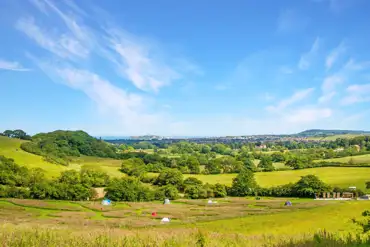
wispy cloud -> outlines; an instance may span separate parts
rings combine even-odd
[[[38,26],[33,18],[21,18],[16,24],[16,28],[23,32],[30,38],[35,41],[38,45],[47,50],[60,57],[65,58],[72,58],[79,57],[84,58],[88,56],[89,52],[80,42],[73,37],[68,34],[64,33],[57,35],[50,31],[44,30]]]
[[[331,101],[333,97],[337,94],[335,91],[331,91],[333,92],[324,93],[318,100],[319,103],[325,103]]]
[[[355,85],[351,85],[346,89],[347,93],[347,96],[343,98],[341,103],[344,105],[349,105],[357,103],[368,102],[370,101],[370,84],[353,84]]]
[[[344,76],[339,74],[334,74],[336,75],[331,75],[326,77],[323,81],[321,88],[322,92],[322,95],[318,100],[319,103],[326,103],[330,101],[337,93],[337,87],[345,82],[345,78]]]
[[[133,35],[118,29],[110,29],[105,31],[109,36],[110,47],[115,53],[112,55],[118,59],[111,59],[116,64],[121,75],[133,82],[134,85],[141,90],[158,92],[159,88],[169,85],[175,80],[179,79],[181,75],[167,64],[160,61],[160,59],[156,58],[152,47]]]
[[[336,86],[343,83],[345,79],[344,78],[344,77],[337,75],[333,75],[325,78],[322,85],[322,90],[325,92],[329,92],[336,89],[335,88]]]
[[[302,70],[307,70],[311,66],[312,60],[314,60],[316,56],[319,49],[320,43],[320,39],[321,38],[317,37],[312,45],[310,50],[302,55],[300,58],[298,65],[298,68]]]
[[[313,107],[309,108],[303,108],[291,111],[286,115],[285,120],[288,122],[296,124],[305,123],[310,123],[315,122],[322,119],[331,117],[332,115],[332,110],[329,108],[318,108]]]
[[[351,59],[345,64],[344,69],[345,69],[357,71],[368,69],[370,68],[370,61],[357,62],[353,59]]]
[[[326,58],[326,62],[325,64],[327,69],[331,69],[332,67],[339,57],[341,55],[345,53],[347,49],[344,43],[345,42],[341,42],[337,47],[332,50]]]
[[[308,97],[314,90],[314,88],[309,88],[295,92],[291,97],[284,99],[279,102],[278,102],[276,106],[268,106],[267,109],[269,111],[279,111],[283,110],[289,106],[293,105],[293,104],[301,101]]]
[[[307,26],[309,22],[309,18],[304,15],[304,13],[301,13],[296,10],[292,9],[286,9],[282,11],[281,11],[279,16],[278,19],[278,24],[277,28],[278,32],[286,32],[293,31],[302,30]]]
[[[23,72],[26,71],[30,71],[30,69],[26,68],[23,67],[20,63],[12,61],[7,61],[0,58],[0,70],[4,70],[19,71]]]
[[[105,20],[100,20],[99,16],[92,16],[90,9],[95,8],[80,8],[79,2],[67,0],[61,1],[39,0],[29,0],[41,12],[46,14],[41,20],[26,16],[21,18],[16,22],[15,27],[22,32],[36,44],[47,52],[42,61],[28,51],[29,56],[40,68],[46,74],[55,82],[63,84],[71,88],[82,92],[94,102],[101,113],[108,114],[111,122],[117,121],[116,127],[126,129],[130,132],[144,134],[155,130],[159,131],[165,129],[166,123],[172,126],[171,117],[160,111],[167,107],[156,107],[155,97],[151,97],[147,94],[133,93],[121,88],[122,84],[126,82],[121,79],[115,80],[117,75],[125,79],[139,89],[148,92],[158,92],[162,87],[167,86],[178,80],[188,81],[188,76],[204,74],[199,66],[184,57],[175,55],[162,48],[160,43],[129,32],[116,24],[110,19],[108,25]],[[109,80],[90,67],[98,61],[101,66],[116,71],[116,75],[112,75]],[[90,21],[94,17],[94,24]],[[57,27],[54,23],[58,23]]]

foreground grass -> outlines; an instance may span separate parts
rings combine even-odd
[[[246,215],[241,217],[182,224],[173,223],[146,227],[141,226],[123,227],[117,223],[131,217],[118,212],[136,211],[140,213],[154,207],[163,208],[162,214],[172,210],[178,211],[182,214],[196,214],[196,208],[205,207],[204,200],[188,200],[169,205],[161,205],[157,203],[118,203],[115,207],[103,212],[93,211],[94,203],[84,202],[84,204],[53,201],[46,202],[34,200],[16,200],[16,205],[4,202],[0,204],[0,220],[5,223],[0,223],[0,241],[3,246],[95,246],[219,246],[263,246],[288,247],[292,246],[313,247],[369,246],[369,238],[356,238],[359,229],[350,220],[354,217],[358,218],[362,211],[370,207],[370,201],[354,201],[350,202],[301,200],[292,199],[293,207],[286,208],[282,211],[278,210],[281,201],[274,199],[267,199],[260,201],[253,201],[241,198],[226,199],[213,209],[224,213],[232,211],[257,210],[264,206],[265,214],[258,214]],[[109,220],[115,220],[117,224],[110,225],[103,223]],[[136,220],[146,222],[143,216],[136,216]],[[234,204],[234,210],[229,210],[228,202]],[[48,208],[52,206],[52,210],[36,208],[36,206]],[[65,210],[79,210],[75,214]],[[325,231],[329,232],[315,235],[318,231]],[[91,217],[89,224],[85,218]],[[121,217],[115,219],[110,217]],[[349,233],[352,237],[348,238]]]
[[[219,247],[221,246],[270,247],[336,247],[369,246],[370,242],[369,237],[357,235],[349,235],[345,238],[332,233],[321,232],[317,234],[300,236],[300,239],[288,238],[282,236],[279,238],[269,236],[257,237],[246,237],[242,235],[236,234],[229,235],[214,233],[207,231],[201,231],[194,229],[180,232],[176,231],[158,234],[158,232],[146,232],[126,233],[107,230],[102,230],[98,232],[91,232],[83,234],[78,234],[68,230],[54,230],[38,228],[34,229],[30,228],[21,228],[10,225],[4,225],[0,227],[0,240],[3,246],[29,247],[38,246],[43,246],[68,247],[73,246],[96,247],[115,246],[146,247],[150,246],[157,247],[173,247],[202,246]]]

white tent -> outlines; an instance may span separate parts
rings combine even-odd
[[[164,201],[164,204],[170,204],[170,201],[167,197]]]
[[[208,204],[212,204],[214,202],[212,200],[208,200]]]
[[[162,223],[166,223],[170,222],[170,219],[166,217],[164,219],[163,217],[161,221]]]

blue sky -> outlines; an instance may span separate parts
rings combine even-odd
[[[170,135],[229,135],[295,133],[310,128],[341,129],[369,129],[370,109],[370,32],[370,2],[365,0],[314,0],[258,1],[238,0],[226,1],[194,0],[182,1],[160,0],[156,1],[140,0],[133,1],[111,0],[104,1],[72,0],[6,0],[0,2],[0,87],[1,91],[0,106],[1,115],[0,130],[21,128],[30,133],[60,129],[82,129],[94,135],[136,135],[147,134]]]

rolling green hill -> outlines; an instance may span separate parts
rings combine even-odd
[[[31,168],[35,167],[45,169],[46,174],[51,177],[56,177],[63,171],[70,169],[74,169],[79,170],[82,166],[86,166],[90,168],[95,168],[100,169],[107,172],[111,176],[122,176],[123,174],[118,170],[122,161],[113,159],[83,156],[73,159],[68,166],[60,165],[48,162],[41,156],[30,153],[23,151],[20,147],[21,144],[27,142],[19,139],[15,139],[2,136],[0,136],[0,154],[8,158],[14,159],[17,164],[25,166]]]

